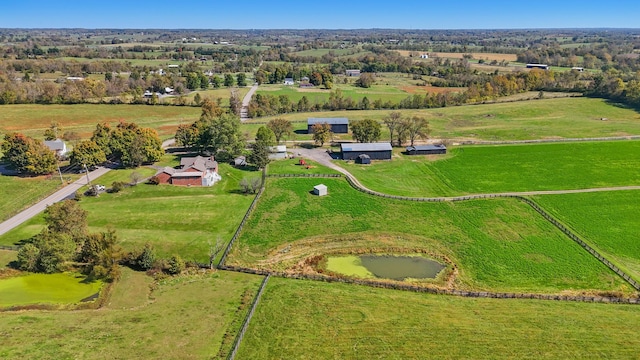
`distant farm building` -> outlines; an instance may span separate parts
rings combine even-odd
[[[572,67],[571,70],[574,70],[579,72],[583,72],[584,70],[584,68],[582,67]]]
[[[172,69],[176,69],[180,67],[179,66],[178,64],[170,64],[169,63],[168,68]]]
[[[181,159],[181,168],[177,169],[169,167],[166,167],[154,175],[159,179],[159,183],[188,186],[211,186],[222,178],[218,173],[218,164],[213,157],[206,158],[201,156],[195,157],[185,157]]]
[[[273,146],[269,147],[269,159],[285,159],[287,156],[287,149],[285,145],[280,145],[276,146]]]
[[[532,69],[534,68],[546,70],[549,70],[549,65],[544,64],[540,64],[528,63],[530,64],[526,64],[526,68]]]
[[[406,148],[407,154],[412,155],[427,155],[442,154],[446,154],[447,149],[445,145],[440,144],[438,145],[426,145],[410,146]]]
[[[328,192],[327,191],[327,186],[323,184],[319,184],[319,185],[314,186],[313,193],[318,196],[326,196]]]
[[[387,142],[388,143],[355,143],[341,144],[342,160],[355,160],[361,155],[367,155],[370,159],[377,160],[390,160],[392,156],[392,149],[391,144]]]
[[[345,75],[348,76],[360,76],[361,72],[360,70],[356,69],[349,69],[345,71]]]
[[[422,59],[428,59],[429,57],[429,55],[427,54],[421,54],[420,57]]]
[[[308,83],[310,80],[310,78],[305,76],[301,78],[300,81],[302,83]]]
[[[325,123],[330,125],[331,131],[335,134],[344,134],[348,133],[348,126],[349,122],[348,118],[308,118],[308,122],[307,131],[310,134],[314,133],[312,127],[316,124],[321,124]]]
[[[68,150],[64,141],[60,139],[55,139],[57,140],[45,141],[44,140],[44,144],[59,157],[63,158],[67,155]]]
[[[306,82],[308,83],[300,83],[299,86],[301,88],[313,88],[314,86],[313,84]]]
[[[294,85],[294,79],[292,78],[285,78],[284,81],[284,85],[285,85],[289,86]]]
[[[229,162],[231,165],[237,167],[242,167],[247,165],[246,158],[245,156],[239,156]]]

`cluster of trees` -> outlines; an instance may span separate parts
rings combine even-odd
[[[5,134],[3,143],[0,147],[2,151],[2,160],[6,162],[18,172],[30,175],[38,175],[49,174],[55,171],[57,166],[57,160],[55,154],[41,141],[19,133]]]
[[[311,67],[293,62],[286,62],[281,64],[265,63],[256,71],[255,76],[256,82],[260,84],[268,83],[269,84],[281,84],[285,78],[292,78],[297,81],[304,77],[309,77],[309,82],[315,86],[323,86],[328,89],[332,88],[334,79],[332,74],[327,67]]]
[[[403,117],[401,112],[391,112],[383,119],[383,123],[387,126],[390,134],[390,141],[392,145],[402,146],[408,139],[412,147],[417,139],[426,140],[428,137],[431,131],[428,120],[426,118],[418,116],[407,117]]]
[[[20,269],[33,272],[55,273],[79,268],[82,272],[97,279],[112,280],[119,276],[119,269],[118,264],[125,255],[117,244],[117,235],[112,231],[97,233],[89,233],[87,229],[87,212],[80,207],[77,201],[67,200],[49,206],[45,211],[44,216],[47,226],[18,251],[18,265]]]
[[[140,127],[134,123],[120,122],[114,129],[107,123],[97,124],[90,141],[78,143],[71,156],[72,164],[78,164],[83,163],[88,166],[90,164],[95,165],[105,156],[109,157],[112,161],[120,162],[124,167],[137,167],[146,163],[152,163],[158,161],[164,153],[162,147],[162,143],[155,129]]]
[[[224,153],[228,156],[233,156],[241,153],[245,146],[245,142],[240,129],[240,121],[236,114],[227,113],[221,108],[220,103],[208,98],[203,100],[201,117],[192,124],[179,125],[175,137],[177,143],[181,146],[200,152],[208,152],[212,154]]]

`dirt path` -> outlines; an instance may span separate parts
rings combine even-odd
[[[521,196],[547,195],[584,193],[613,191],[640,190],[640,186],[630,186],[610,187],[581,189],[561,190],[528,191],[520,192],[489,193],[481,194],[473,194],[449,197],[414,197],[398,196],[386,194],[372,190],[361,184],[356,177],[340,166],[332,159],[330,155],[325,149],[319,148],[308,149],[306,148],[296,148],[291,151],[295,154],[317,162],[327,167],[335,170],[341,173],[350,179],[352,183],[363,191],[371,194],[386,197],[391,197],[402,199],[410,199],[416,201],[456,201],[490,197]]]
[[[253,95],[257,90],[258,89],[258,85],[256,82],[251,88],[244,98],[243,98],[241,111],[240,116],[241,122],[243,122],[249,119],[248,114],[248,107],[250,102]]]

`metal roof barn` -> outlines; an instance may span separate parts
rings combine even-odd
[[[308,124],[307,130],[309,134],[313,133],[312,126],[316,124],[321,124],[325,123],[330,125],[332,133],[348,133],[348,126],[349,122],[348,118],[308,118],[307,124]]]
[[[351,143],[347,144],[341,144],[342,160],[355,160],[359,155],[364,154],[368,155],[373,160],[390,160],[392,156],[392,148],[390,143]]]

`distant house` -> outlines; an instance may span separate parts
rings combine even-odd
[[[360,76],[361,72],[360,70],[356,69],[347,69],[349,70],[345,70],[345,75],[348,76]]]
[[[341,144],[342,160],[355,160],[361,155],[368,155],[370,159],[377,160],[390,160],[392,156],[392,148],[390,143],[386,142],[387,143],[345,143]]]
[[[284,81],[284,85],[285,85],[289,86],[294,85],[294,79],[292,78],[285,78]]]
[[[545,64],[540,64],[528,63],[530,64],[526,64],[526,68],[530,68],[531,69],[536,68],[545,70],[549,70],[549,66]]]
[[[579,72],[583,72],[584,70],[584,68],[582,67],[572,67],[571,70],[574,70]]]
[[[65,78],[70,81],[82,81],[85,79],[82,77],[75,77],[72,76]]]
[[[429,55],[427,54],[421,54],[420,57],[422,59],[428,59],[429,57]]]
[[[302,83],[308,83],[310,80],[310,78],[305,76],[301,78],[300,81]]]
[[[181,159],[180,169],[175,169],[170,167],[166,167],[155,174],[160,183],[188,186],[211,186],[222,178],[218,173],[218,164],[213,157],[206,158],[201,156],[195,157],[185,157]]]
[[[164,89],[166,94],[172,94],[174,91],[174,89],[170,87],[165,87],[165,89]]]
[[[146,98],[150,98],[154,95],[153,94],[151,91],[147,90],[143,93],[143,97]]]
[[[64,141],[60,139],[55,139],[57,140],[45,141],[44,140],[44,144],[52,151],[55,152],[58,157],[64,158],[67,154],[68,150]]]
[[[301,88],[313,88],[314,86],[313,84],[309,83],[300,83],[299,86]]]
[[[246,158],[245,156],[239,156],[232,160],[231,160],[230,164],[233,166],[238,167],[246,166],[247,165]]]
[[[176,69],[180,67],[179,66],[178,64],[170,64],[169,63],[168,68],[172,69]]]
[[[332,133],[339,134],[344,133],[344,134],[348,133],[348,125],[349,123],[348,118],[308,118],[308,122],[307,131],[309,134],[313,134],[313,125],[317,124],[321,124],[325,123],[330,125]]]
[[[285,145],[280,145],[276,146],[273,146],[269,147],[269,159],[285,159],[287,156],[287,149]]]
[[[445,145],[440,144],[438,145],[424,145],[410,146],[406,148],[407,154],[412,155],[425,155],[442,154],[446,154],[447,149]]]

